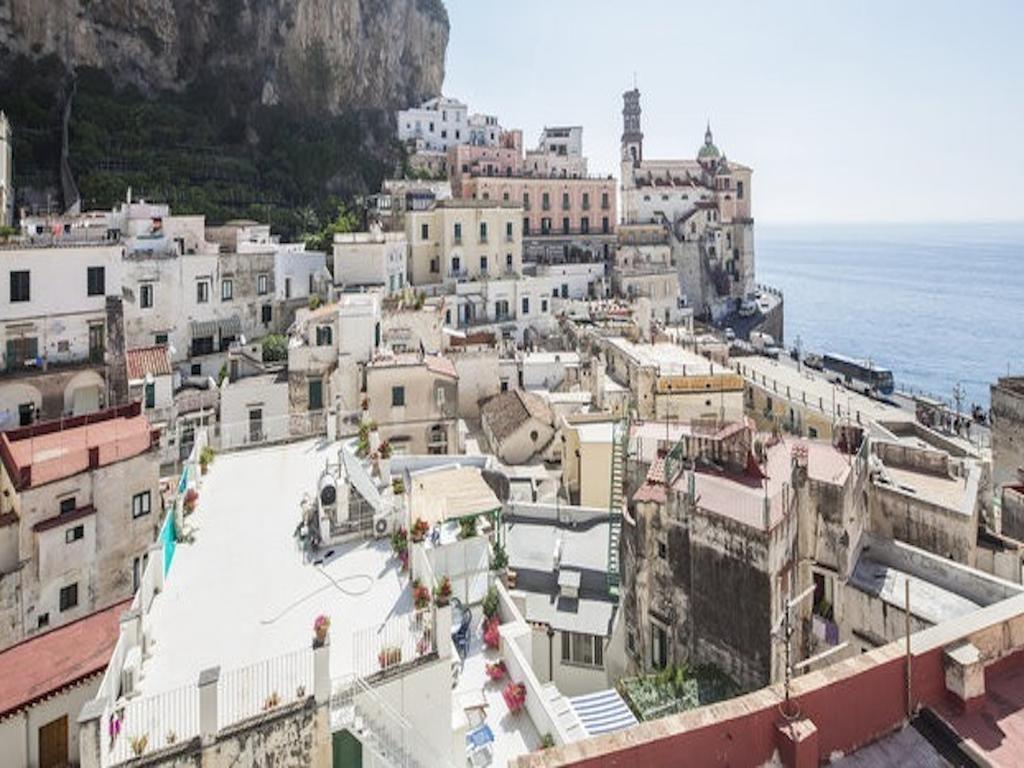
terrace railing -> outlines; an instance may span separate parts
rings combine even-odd
[[[218,728],[223,729],[287,702],[303,699],[313,693],[313,650],[306,648],[297,651],[261,661],[251,665],[221,672],[218,681]]]
[[[437,651],[438,645],[435,629],[435,613],[432,606],[395,617],[376,627],[368,627],[358,631],[353,636],[353,669],[358,677],[364,678],[396,668]]]

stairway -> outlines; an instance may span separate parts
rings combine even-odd
[[[609,514],[609,533],[607,582],[609,593],[614,597],[618,597],[621,580],[620,573],[620,542],[624,504],[625,475],[628,434],[628,421],[616,422],[613,428],[613,437]]]

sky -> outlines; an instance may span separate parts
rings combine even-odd
[[[477,111],[497,115],[503,127],[522,127],[527,146],[535,145],[544,124],[581,124],[591,171],[618,174],[622,95],[635,81],[641,91],[646,158],[695,157],[709,119],[717,146],[730,158],[753,168],[753,216],[762,223],[985,221],[1024,221],[1024,0],[952,2],[946,0],[762,2],[666,0],[504,0],[445,0],[451,23],[444,91]]]

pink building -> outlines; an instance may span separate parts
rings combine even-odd
[[[480,176],[519,176],[522,172],[523,160],[522,133],[519,129],[502,132],[497,146],[462,144],[450,147],[447,152],[449,175],[454,197],[463,197],[461,190],[465,178]]]
[[[459,196],[468,199],[491,200],[517,203],[523,206],[523,228],[524,260],[546,263],[558,263],[609,259],[614,255],[616,212],[616,180],[611,177],[555,178],[547,177],[483,175],[462,179]]]

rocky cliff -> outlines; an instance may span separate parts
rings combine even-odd
[[[225,107],[236,113],[256,105],[281,104],[307,111],[325,110],[335,115],[350,109],[397,109],[441,92],[449,20],[441,0],[0,0],[0,54],[9,59],[20,55],[37,60],[53,54],[70,70],[88,66],[106,71],[117,85],[134,85],[146,94],[209,87],[222,96]]]

